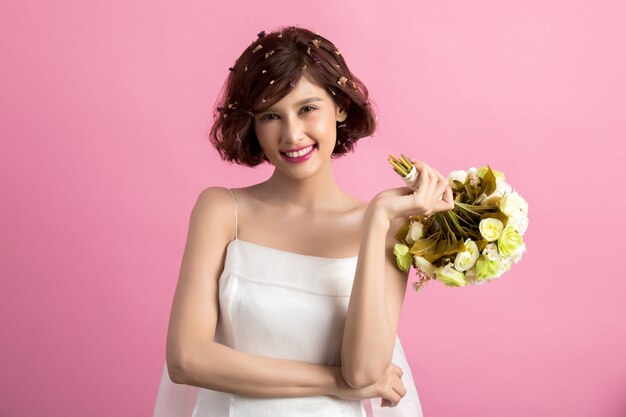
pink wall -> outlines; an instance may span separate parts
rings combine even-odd
[[[237,187],[260,181],[270,174],[268,166],[253,170],[223,163],[205,139],[215,97],[237,55],[262,31],[289,24],[304,25],[334,41],[357,76],[366,83],[380,111],[381,127],[373,138],[361,141],[357,153],[335,163],[339,183],[361,199],[369,199],[380,190],[403,185],[388,167],[387,154],[408,153],[444,172],[488,163],[506,173],[511,183],[531,203],[526,258],[502,279],[480,287],[452,289],[433,283],[418,295],[409,290],[399,328],[427,417],[626,416],[626,282],[622,269],[625,227],[622,192],[626,96],[626,4],[622,1],[459,1],[376,3],[323,1],[310,3],[242,2],[218,6],[204,2],[19,2],[15,0],[0,4],[0,115],[2,203],[0,254],[0,328],[4,329],[0,352],[0,416],[150,416],[164,357],[168,315],[183,250],[189,213],[200,190],[211,185]]]

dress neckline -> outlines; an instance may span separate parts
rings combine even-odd
[[[235,242],[240,242],[252,246],[266,250],[280,253],[285,254],[293,255],[298,257],[323,260],[338,261],[354,260],[358,259],[358,255],[353,256],[349,257],[340,257],[336,258],[330,257],[325,257],[310,255],[303,254],[295,252],[278,249],[262,245],[248,241],[243,240],[239,238],[235,238],[229,242],[228,246]]]

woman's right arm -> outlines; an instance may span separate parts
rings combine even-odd
[[[234,205],[229,191],[220,187],[209,187],[201,192],[191,214],[187,239],[169,321],[166,349],[166,359],[170,378],[174,382],[225,392],[254,397],[287,397],[329,395],[338,395],[345,387],[340,367],[328,366],[299,361],[287,360],[239,352],[225,345],[214,342],[214,338],[219,309],[218,282],[224,266],[226,247],[234,235]]]

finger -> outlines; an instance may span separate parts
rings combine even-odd
[[[434,171],[434,169],[429,166],[428,167],[429,179],[430,181],[428,185],[428,191],[426,195],[426,200],[429,204],[429,208],[433,208],[434,201],[436,201],[434,196],[439,182],[436,174]]]
[[[420,173],[417,180],[416,189],[414,192],[416,200],[419,201],[423,201],[425,195],[427,195],[427,188],[429,183],[429,179],[428,170],[423,168],[423,164]]]
[[[393,385],[393,389],[397,395],[401,398],[405,396],[407,391],[402,382],[401,381],[397,381],[397,383]]]
[[[437,186],[436,188],[433,195],[432,194],[433,202],[433,206],[436,206],[437,204],[442,198],[447,187],[448,188],[449,186],[448,181],[439,177],[438,178]]]
[[[446,211],[451,210],[455,208],[453,193],[451,187],[448,185],[443,192],[443,198],[435,203],[436,211]]]
[[[394,369],[399,376],[401,377],[403,374],[403,369],[398,366],[394,364]]]
[[[385,394],[385,399],[389,402],[388,406],[393,407],[397,405],[401,399],[401,396],[393,389],[392,389],[389,394]]]

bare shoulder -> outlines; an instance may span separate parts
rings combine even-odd
[[[198,343],[212,342],[215,332],[219,308],[218,285],[223,268],[227,246],[234,229],[232,218],[233,214],[233,205],[229,190],[222,187],[208,187],[200,192],[190,216],[189,228],[171,311],[167,338],[166,355],[169,373],[173,381],[184,381],[185,370],[196,355]]]
[[[234,216],[234,206],[233,199],[230,192],[227,188],[219,186],[211,186],[202,190],[198,196],[191,215],[191,220],[196,226],[201,228],[205,225],[210,224],[212,234],[218,233],[222,237],[234,236],[234,220],[230,221]]]

